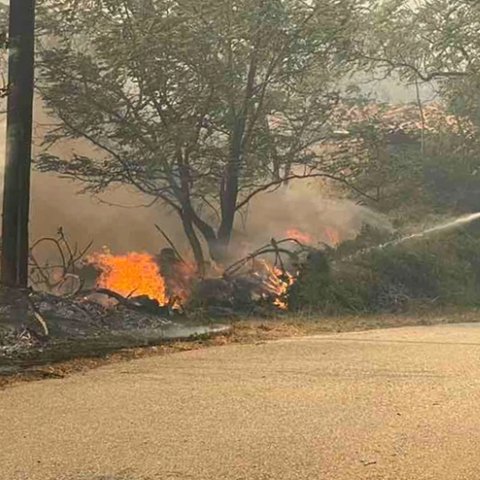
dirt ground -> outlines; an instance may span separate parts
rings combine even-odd
[[[474,310],[461,311],[457,310],[444,310],[440,311],[422,312],[414,314],[367,316],[322,317],[307,315],[284,316],[276,319],[248,319],[233,323],[231,331],[225,334],[216,335],[211,338],[198,339],[190,341],[174,342],[156,346],[124,349],[117,352],[96,357],[81,358],[48,365],[34,366],[21,373],[7,376],[0,376],[0,390],[16,383],[35,381],[51,378],[63,378],[73,374],[87,371],[104,365],[130,361],[135,359],[167,355],[181,352],[197,350],[217,346],[224,346],[236,344],[255,344],[292,337],[297,337],[321,334],[329,334],[411,326],[448,324],[480,322],[480,311]]]

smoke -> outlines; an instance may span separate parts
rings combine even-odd
[[[186,248],[186,241],[178,218],[158,203],[151,207],[124,208],[116,205],[131,206],[145,205],[152,200],[124,187],[110,191],[99,199],[87,194],[78,194],[83,185],[51,174],[33,171],[32,178],[30,233],[32,241],[47,236],[54,236],[60,225],[72,242],[82,246],[93,240],[93,251],[98,250],[107,245],[112,252],[144,251],[156,253],[166,244],[153,226],[158,223],[175,242],[179,248]],[[309,234],[318,242],[329,242],[328,232],[333,229],[341,240],[354,237],[365,223],[388,227],[388,223],[380,216],[347,200],[334,200],[322,181],[308,181],[302,180],[279,189],[275,192],[260,195],[253,200],[248,209],[236,222],[234,238],[234,248],[236,257],[268,242],[272,237],[284,238],[288,229],[294,228]],[[37,102],[36,107],[35,148],[37,152],[49,120]],[[84,143],[67,141],[55,147],[55,153],[67,157],[74,151],[85,154],[90,147]],[[5,146],[5,119],[0,122],[1,132],[0,136],[1,176],[3,182],[3,162]]]
[[[77,242],[81,246],[94,241],[93,249],[98,250],[106,245],[114,252],[121,252],[135,250],[158,252],[163,245],[163,241],[154,227],[155,222],[159,224],[174,237],[182,237],[182,232],[176,218],[158,204],[153,207],[125,208],[148,204],[151,200],[126,188],[117,188],[97,198],[89,194],[78,194],[83,187],[80,183],[54,175],[33,170],[32,175],[30,228],[31,242],[46,236],[55,236],[57,230],[61,226],[73,243]],[[34,132],[34,151],[39,150],[49,120],[36,101],[36,122]],[[85,153],[90,149],[85,143],[65,141],[55,147],[55,153],[68,158],[73,151]],[[0,164],[1,188],[3,191],[3,177],[5,150],[5,117],[0,122]]]
[[[295,229],[311,237],[314,243],[322,243],[331,244],[333,240],[342,241],[356,237],[362,228],[366,224],[382,229],[391,229],[390,224],[384,216],[346,199],[339,199],[335,186],[318,179],[298,180],[274,192],[256,197],[252,202],[243,225],[241,219],[237,222],[236,238],[238,246],[248,249],[261,246],[269,242],[272,237],[278,239],[287,238],[289,230]]]

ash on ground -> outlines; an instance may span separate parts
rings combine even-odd
[[[122,348],[146,346],[173,340],[184,339],[221,332],[229,328],[222,325],[205,324],[201,325],[191,321],[183,315],[144,298],[130,299],[124,303],[113,300],[106,295],[98,293],[72,298],[54,296],[50,294],[38,292],[20,292],[3,289],[0,294],[0,374],[8,374],[30,366],[64,360],[77,357],[102,355]]]

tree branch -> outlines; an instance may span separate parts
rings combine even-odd
[[[236,209],[238,211],[244,207],[257,195],[270,189],[292,180],[300,180],[314,178],[324,178],[336,181],[342,183],[371,201],[377,201],[377,199],[369,195],[353,185],[345,178],[326,173],[316,173],[312,172],[303,175],[293,174],[287,176],[279,179],[276,179],[267,184],[260,186],[255,190],[247,195],[242,201],[237,204]]]
[[[380,57],[375,57],[368,55],[360,54],[361,57],[367,60],[381,64],[385,64],[392,68],[397,70],[401,69],[405,69],[410,70],[424,82],[429,82],[438,78],[459,77],[464,77],[469,75],[469,73],[464,71],[435,71],[428,73],[422,73],[419,68],[413,65],[406,62],[399,62]]]

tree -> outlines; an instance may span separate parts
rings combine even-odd
[[[478,181],[480,140],[480,56],[480,3],[467,0],[427,0],[420,2],[412,2],[405,0],[388,0],[379,4],[370,18],[370,23],[356,42],[356,49],[363,68],[382,70],[387,76],[395,72],[405,82],[416,85],[418,93],[419,85],[430,83],[446,109],[446,113],[452,114],[451,125],[459,126],[457,132],[444,131],[430,142],[430,155],[421,162],[428,180],[425,184],[432,184],[437,193],[437,199],[451,207],[470,210],[478,208],[480,186]],[[421,100],[419,95],[419,106],[421,111]]]
[[[34,69],[34,38],[35,0],[12,0],[10,6],[9,39],[9,68],[7,114],[7,149],[4,182],[2,238],[1,280],[3,284],[15,287],[26,287],[28,282],[28,230],[30,191],[30,177],[32,138],[32,120]]]
[[[428,0],[413,3],[406,0],[388,0],[379,4],[369,18],[370,22],[356,41],[356,49],[363,68],[384,70],[385,74],[398,73],[403,81],[414,84],[431,82],[452,113],[460,115],[467,115],[480,126],[480,105],[478,92],[480,88],[480,38],[478,34],[480,27],[480,3],[467,0]]]
[[[359,35],[356,42],[359,57],[365,61],[364,66],[379,68],[400,73],[402,79],[411,82],[417,80],[425,82],[437,80],[443,83],[446,79],[459,79],[478,75],[479,67],[480,40],[477,34],[480,27],[480,4],[467,0],[425,0],[421,2],[413,2],[406,0],[386,0],[378,4],[369,19],[369,23],[364,23],[363,34]]]
[[[39,169],[58,172],[86,183],[87,190],[99,192],[116,183],[128,184],[168,206],[178,215],[199,266],[204,264],[203,240],[207,243],[210,256],[219,262],[226,258],[236,215],[259,193],[271,190],[290,180],[321,176],[345,179],[333,166],[322,161],[310,148],[330,135],[329,116],[340,95],[339,81],[349,70],[348,46],[365,12],[363,1],[357,0],[203,0],[107,0],[92,2],[86,0],[46,1],[40,16],[43,31],[49,40],[41,50],[41,92],[47,106],[60,122],[48,137],[48,145],[67,137],[87,139],[96,149],[97,156],[58,158],[46,152],[37,161]]]

